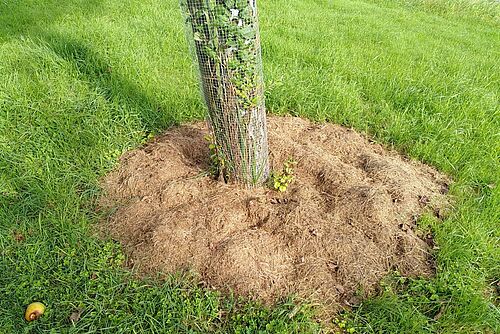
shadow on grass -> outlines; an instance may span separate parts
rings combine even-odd
[[[122,106],[127,110],[137,112],[146,131],[151,132],[156,132],[177,123],[181,117],[179,112],[182,107],[186,111],[186,104],[193,105],[197,108],[203,108],[199,101],[189,100],[167,105],[164,101],[160,101],[151,94],[149,94],[113,68],[109,62],[95,51],[91,44],[78,37],[51,32],[51,24],[60,20],[66,15],[97,15],[102,3],[100,0],[70,0],[62,2],[55,0],[27,0],[23,1],[13,0],[0,0],[0,41],[25,36],[38,41],[53,51],[56,55],[69,62],[74,64],[82,80],[84,80],[108,101]]]
[[[60,57],[74,64],[83,80],[94,86],[108,101],[122,104],[131,109],[138,110],[145,127],[149,131],[154,131],[174,123],[174,117],[162,112],[159,103],[144,93],[135,85],[113,71],[110,65],[93,51],[91,47],[77,39],[49,33],[51,24],[69,14],[73,15],[78,13],[89,15],[95,13],[101,6],[101,0],[69,0],[65,1],[49,0],[40,1],[36,0],[2,0],[0,4],[0,41],[21,36],[31,37],[35,40],[39,40],[50,48]]]
[[[156,132],[170,126],[178,123],[178,115],[175,115],[175,106],[166,106],[155,98],[147,94],[135,84],[113,69],[110,63],[105,60],[98,54],[92,50],[91,46],[77,39],[70,38],[53,34],[43,36],[43,41],[53,52],[63,59],[73,64],[84,81],[88,83],[111,104],[117,104],[123,106],[128,110],[133,110],[137,112],[145,130],[149,132]]]
[[[100,6],[101,1],[97,0],[68,0],[64,1],[54,0],[46,0],[42,1],[36,0],[4,0],[0,2],[0,40],[7,39],[20,35],[35,35],[66,14],[83,13],[91,13],[96,11]]]

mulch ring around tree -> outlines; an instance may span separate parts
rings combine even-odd
[[[333,312],[357,299],[355,295],[369,296],[375,292],[381,279],[395,269],[405,276],[432,276],[434,271],[431,244],[417,229],[416,220],[424,213],[442,216],[449,206],[446,194],[450,180],[429,166],[411,160],[385,148],[353,130],[332,124],[316,124],[303,119],[291,117],[268,117],[268,126],[272,168],[279,171],[287,159],[292,158],[297,161],[294,181],[283,194],[267,187],[251,189],[214,180],[207,172],[210,167],[209,149],[206,141],[207,127],[201,122],[172,128],[146,145],[123,155],[117,168],[103,179],[104,194],[100,201],[100,208],[114,212],[99,228],[123,245],[131,267],[143,274],[195,271],[208,287],[243,295],[270,304],[291,295],[316,303]]]

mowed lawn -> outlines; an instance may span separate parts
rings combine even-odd
[[[124,257],[116,242],[95,238],[95,224],[104,214],[96,211],[96,200],[100,194],[99,179],[113,168],[122,152],[136,147],[173,124],[203,118],[204,108],[186,43],[183,20],[176,0],[1,0],[0,5],[0,333],[314,333],[322,331],[310,306],[297,307],[292,298],[270,308],[203,288],[194,275],[161,279],[140,280],[124,269]],[[450,191],[454,203],[450,215],[443,221],[423,216],[419,226],[434,235],[437,276],[431,280],[407,279],[395,273],[386,279],[379,294],[345,315],[347,326],[359,333],[500,333],[500,324],[500,7],[496,1],[462,0],[265,0],[259,1],[268,112],[275,114],[290,114],[349,126],[371,135],[376,140],[440,169],[455,179]],[[29,324],[23,320],[25,306],[34,300],[47,304],[47,311],[41,320]]]

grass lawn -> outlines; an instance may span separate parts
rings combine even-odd
[[[204,109],[185,40],[184,27],[177,1],[143,0],[1,0],[0,5],[0,333],[314,333],[320,330],[309,307],[305,306],[298,311],[292,301],[284,301],[273,309],[204,289],[191,277],[173,277],[163,283],[156,280],[139,280],[122,267],[124,259],[117,244],[92,237],[92,229],[100,215],[94,211],[100,178],[113,168],[120,153],[140,145],[151,136],[176,123],[203,118]],[[500,5],[472,0],[260,0],[260,10],[268,112],[298,115],[319,121],[329,121],[353,127],[413,157],[432,164],[455,179],[449,193],[454,197],[454,212],[444,221],[423,217],[420,226],[433,232],[436,240],[437,277],[428,280],[389,276],[378,296],[364,302],[345,317],[358,333],[500,333],[500,246]],[[41,320],[28,324],[23,319],[24,308],[32,301],[43,301],[49,309]],[[81,318],[71,325],[69,315],[77,316]]]

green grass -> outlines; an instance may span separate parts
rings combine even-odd
[[[55,0],[1,0],[0,13],[0,333],[273,333],[313,333],[319,330],[312,311],[306,305],[294,316],[294,303],[286,301],[271,309],[204,289],[192,277],[172,277],[165,282],[137,279],[123,268],[123,256],[114,242],[93,237],[92,229],[101,214],[95,212],[95,201],[99,193],[99,178],[111,170],[121,152],[139,146],[148,136],[180,122],[203,118],[204,109],[184,37],[183,23],[176,1]],[[443,222],[424,217],[422,226],[433,231],[439,248],[436,252],[437,276],[430,280],[389,277],[379,295],[365,302],[346,317],[362,333],[500,333],[499,291],[494,289],[500,278],[500,8],[497,2],[466,0],[296,0],[260,0],[260,9],[268,108],[271,113],[299,115],[320,121],[329,121],[353,127],[413,157],[433,165],[452,176],[455,181],[450,191],[455,201],[453,213]],[[24,306],[35,300],[44,302],[49,310],[41,320],[28,324],[23,319]],[[80,320],[73,326],[67,318],[78,308],[83,309]]]

